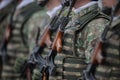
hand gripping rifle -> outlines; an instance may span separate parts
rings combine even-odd
[[[82,80],[95,80],[95,76],[94,78],[95,72],[97,65],[102,64],[105,58],[104,59],[104,55],[102,51],[102,47],[105,42],[109,39],[110,39],[111,36],[109,36],[106,40],[106,36],[109,29],[110,31],[110,27],[112,23],[113,19],[114,13],[117,12],[117,11],[119,8],[118,4],[119,5],[120,5],[120,1],[119,1],[116,6],[112,8],[112,13],[111,11],[112,15],[111,13],[111,18],[110,22],[105,28],[101,36],[101,40],[98,41],[96,45],[95,49],[93,53],[93,56],[92,56],[90,64],[89,63],[86,69],[86,70],[83,71],[83,76]]]

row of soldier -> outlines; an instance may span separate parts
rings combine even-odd
[[[17,76],[21,75],[29,80],[46,80],[44,79],[51,80],[90,80],[95,80],[93,79],[102,80],[119,80],[120,71],[119,66],[120,68],[120,33],[119,22],[120,24],[119,16],[119,12],[120,0],[98,0],[100,1],[94,0],[38,0],[36,5],[36,1],[32,0],[0,0],[0,17],[1,31],[7,27],[4,35],[1,42],[1,64],[2,80],[10,80],[7,78],[9,70],[11,69],[12,74],[15,77],[16,72],[13,74],[13,63],[14,65],[15,71],[19,73]],[[24,57],[24,56],[28,58],[20,58],[18,57]],[[41,8],[45,6],[46,9]],[[16,57],[19,59],[15,61]],[[14,80],[12,75],[12,80]],[[12,66],[11,68],[8,66]]]

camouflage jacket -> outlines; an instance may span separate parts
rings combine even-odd
[[[86,64],[87,63],[88,63],[92,53],[95,43],[96,39],[100,36],[101,32],[104,28],[106,23],[107,23],[109,19],[110,18],[100,12],[98,7],[97,3],[95,4],[90,6],[82,10],[78,13],[77,14],[73,14],[72,19],[66,27],[66,28],[63,40],[63,48],[62,53],[57,56],[56,58],[56,62],[58,69],[58,71],[59,79],[66,80],[77,80],[82,75],[81,73],[84,68],[85,68]],[[94,43],[94,45],[90,45],[93,43]]]
[[[96,76],[97,80],[119,80],[120,78],[119,74],[120,76],[120,18],[117,19],[113,21],[111,26],[108,27],[111,28],[107,31],[107,35],[104,37],[108,40],[104,42],[106,43],[103,43],[103,47],[102,49],[105,59],[105,60],[102,65],[101,63],[97,68],[95,74],[95,78]]]

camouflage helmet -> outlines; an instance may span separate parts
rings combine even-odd
[[[49,0],[37,0],[38,5],[42,7],[44,7],[47,3]]]

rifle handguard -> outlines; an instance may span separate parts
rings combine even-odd
[[[94,51],[92,60],[93,64],[101,64],[102,63],[104,58],[103,59],[102,52],[102,43],[103,42],[99,41],[96,46],[95,49],[95,51]]]

